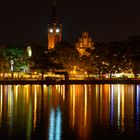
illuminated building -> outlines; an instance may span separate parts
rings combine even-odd
[[[79,52],[81,56],[85,55],[89,55],[88,54],[86,51],[87,48],[93,49],[94,43],[90,37],[89,36],[88,32],[83,32],[82,35],[81,39],[80,37],[79,40],[76,44],[76,47]]]
[[[48,49],[53,49],[57,42],[60,42],[62,37],[62,26],[59,19],[56,15],[56,5],[55,0],[53,2],[53,8],[51,21],[48,25]]]

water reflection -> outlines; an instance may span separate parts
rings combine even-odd
[[[134,90],[135,86],[131,85],[115,85],[117,86],[112,86],[111,101],[111,124],[119,129],[116,130],[120,133],[122,133],[124,130],[127,131],[127,129],[131,129],[131,131],[134,127],[134,123],[133,122],[135,118],[134,117],[134,106],[135,98],[135,94]]]
[[[140,128],[140,85],[137,85],[136,99],[136,129],[140,135],[140,130],[139,132]]]
[[[88,140],[92,139],[96,136],[119,136],[140,135],[140,85],[111,85],[106,85],[48,85],[0,85],[0,136],[9,137],[12,139],[18,139],[22,137],[24,139],[34,139],[34,138],[50,140],[73,139]]]
[[[55,112],[53,107],[52,109],[51,107],[50,116],[49,122],[50,120],[49,125],[49,137],[48,135],[49,140],[60,140],[61,138],[61,119],[62,121],[61,115],[61,111],[59,106],[56,110]]]

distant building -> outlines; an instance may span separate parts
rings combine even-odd
[[[57,42],[60,42],[62,38],[62,27],[61,23],[59,19],[56,15],[56,4],[55,0],[53,0],[53,4],[52,15],[51,21],[48,25],[48,49],[53,49]]]
[[[90,37],[89,36],[88,32],[83,32],[82,35],[82,37],[80,37],[78,42],[76,43],[76,47],[79,52],[81,56],[86,55],[88,55],[88,52],[85,50],[89,48],[92,49],[94,48],[94,43]]]

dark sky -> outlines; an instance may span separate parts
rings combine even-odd
[[[98,41],[106,41],[118,39],[122,40],[126,38],[131,35],[140,35],[140,0],[57,0],[56,4],[57,6],[57,14],[62,21],[63,29],[63,40],[69,41],[73,43],[77,41],[83,31],[88,31],[93,40]],[[51,16],[51,12],[52,6],[50,0],[1,0],[0,3],[0,44],[17,44],[40,43],[47,43],[47,25],[50,20]]]

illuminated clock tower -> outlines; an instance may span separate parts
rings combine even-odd
[[[54,48],[57,42],[60,42],[62,38],[62,26],[59,19],[56,15],[56,4],[55,0],[52,0],[53,5],[52,14],[51,21],[48,25],[48,48],[49,50]]]

